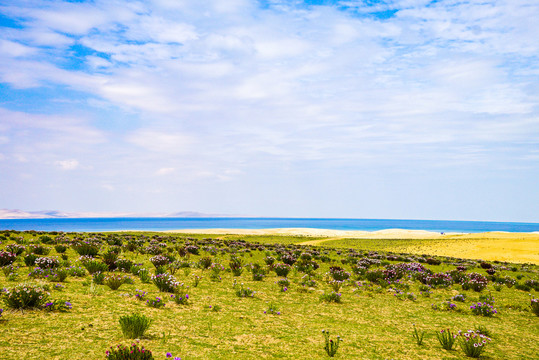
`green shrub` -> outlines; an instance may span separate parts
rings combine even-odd
[[[14,287],[5,291],[3,296],[4,302],[7,307],[15,309],[20,309],[40,307],[42,305],[47,301],[49,294],[43,287],[31,284],[22,283],[17,285]]]
[[[152,322],[150,319],[143,315],[135,314],[126,315],[119,318],[119,321],[123,335],[127,338],[132,339],[137,339],[142,338],[144,334],[150,326]]]

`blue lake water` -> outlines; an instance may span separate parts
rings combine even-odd
[[[0,230],[34,230],[45,231],[88,232],[126,230],[157,231],[183,229],[206,229],[219,228],[242,229],[293,228],[311,228],[341,230],[355,230],[372,231],[396,228],[414,230],[425,230],[441,232],[462,232],[469,233],[493,231],[520,232],[526,232],[539,231],[539,223],[492,222],[478,221],[411,220],[369,219],[301,218],[242,218],[223,217],[219,218],[64,218],[42,219],[0,219]]]

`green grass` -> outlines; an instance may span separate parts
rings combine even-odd
[[[293,270],[289,275],[291,283],[287,292],[282,292],[275,282],[279,279],[272,271],[263,281],[253,281],[247,269],[237,278],[228,271],[221,274],[222,282],[210,282],[209,271],[191,267],[189,276],[180,268],[174,276],[184,284],[182,291],[190,296],[189,305],[176,305],[170,298],[170,294],[161,292],[151,283],[143,283],[133,275],[134,283],[123,285],[115,292],[103,285],[90,285],[91,277],[80,278],[68,277],[62,291],[51,290],[51,298],[70,299],[74,309],[64,313],[35,310],[21,312],[5,309],[0,326],[0,358],[6,360],[26,358],[37,359],[105,359],[105,352],[111,345],[131,343],[123,335],[118,322],[121,316],[137,313],[150,318],[153,323],[140,343],[153,352],[156,359],[165,359],[165,353],[170,352],[184,360],[197,359],[327,359],[322,329],[331,331],[332,337],[340,335],[342,340],[335,359],[466,359],[462,350],[445,351],[439,344],[435,332],[449,327],[452,331],[475,329],[480,325],[490,330],[493,340],[482,356],[489,359],[534,359],[538,350],[539,318],[529,310],[530,297],[527,292],[505,287],[499,292],[488,286],[496,300],[497,315],[489,319],[472,315],[468,307],[479,300],[479,294],[472,291],[462,291],[459,285],[434,290],[429,298],[419,296],[418,282],[413,282],[409,291],[417,294],[417,301],[399,300],[390,292],[355,291],[355,287],[348,285],[342,289],[341,304],[320,302],[320,295],[331,290],[322,277],[330,265],[340,265],[350,272],[350,265],[342,265],[339,260],[346,257],[346,250],[339,255],[333,249],[317,248],[328,252],[334,263],[320,263],[321,268],[316,271],[318,287],[301,293],[299,282],[303,274]],[[305,241],[305,237],[186,235],[172,235],[167,239],[204,238],[239,239],[266,244],[294,244]],[[465,303],[456,303],[459,310],[455,312],[433,311],[430,304],[447,300],[459,291],[468,295]],[[134,298],[135,289],[148,291],[147,300],[159,296],[167,302],[164,309],[155,309]],[[0,287],[11,287],[25,280],[29,269],[18,259],[19,281],[9,281],[0,271]],[[142,264],[153,273],[154,269],[148,259],[153,255],[122,252],[120,256]],[[238,298],[233,284],[234,279],[257,292],[253,298]],[[264,263],[265,251],[254,251],[240,254],[245,263]],[[522,270],[519,265],[519,272],[501,271],[512,277],[522,273],[524,279],[537,278],[537,267]],[[419,347],[412,335],[414,323],[418,331],[425,331],[424,343]],[[454,269],[454,265],[443,263],[438,266],[427,266],[436,272]],[[228,267],[229,255],[219,253],[213,260]],[[263,314],[271,303],[277,305],[282,315]],[[375,240],[381,242],[370,249],[366,241],[364,250],[383,250],[385,240]],[[79,257],[70,247],[66,253],[73,263]],[[201,249],[199,256],[190,256],[189,261],[195,263],[207,253]],[[203,277],[198,286],[193,288],[192,274]],[[219,312],[211,311],[209,305],[222,307]],[[30,233],[24,233],[25,239],[38,238]],[[57,256],[52,244],[50,256]],[[483,269],[476,268],[470,271],[485,273]],[[4,241],[0,248],[13,241]],[[136,237],[142,234],[129,233]]]

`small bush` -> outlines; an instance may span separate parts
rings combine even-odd
[[[273,269],[275,272],[277,276],[279,276],[286,277],[290,271],[291,270],[291,266],[287,264],[282,263],[278,263],[274,265],[273,264]]]
[[[135,314],[130,315],[126,315],[119,318],[119,321],[123,335],[127,338],[132,339],[137,339],[142,338],[144,334],[150,326],[152,322],[150,319],[143,315]]]
[[[539,299],[533,298],[532,297],[530,306],[532,311],[535,315],[539,316]]]
[[[147,305],[150,307],[157,308],[161,308],[165,306],[165,304],[160,297],[156,297],[155,299],[150,299],[146,301]]]
[[[108,266],[104,263],[97,260],[88,260],[83,262],[82,264],[90,274],[94,274],[98,272],[102,273],[108,271]]]
[[[471,305],[470,308],[473,314],[478,315],[487,316],[485,317],[490,317],[497,313],[497,310],[490,304],[486,302],[483,303],[479,302]]]
[[[105,276],[103,280],[103,284],[107,286],[112,290],[117,290],[120,286],[126,282],[126,277],[122,275],[114,274],[110,274],[112,275]]]
[[[180,294],[173,294],[172,293],[171,298],[176,304],[181,305],[188,305],[189,297],[188,293],[184,295]]]
[[[341,303],[341,293],[337,293],[333,291],[329,293],[325,293],[320,296],[320,301],[327,302]]]
[[[20,309],[40,307],[42,305],[47,301],[49,294],[43,287],[35,285],[22,283],[24,284],[19,284],[14,287],[10,289],[5,290],[3,297],[5,303],[7,307],[15,309]]]
[[[112,347],[106,351],[106,356],[107,360],[154,360],[154,358],[151,351],[144,348],[144,346],[139,347],[137,343],[133,343],[130,347],[121,345],[117,345],[116,347]]]
[[[0,267],[11,265],[16,259],[16,254],[10,252],[4,251],[0,251]]]
[[[484,350],[486,346],[491,340],[491,339],[482,334],[480,334],[472,330],[467,331],[469,332],[463,333],[460,330],[458,335],[459,343],[466,356],[474,358],[479,358],[481,354]]]
[[[176,288],[178,287],[179,283],[174,276],[171,275],[166,273],[162,273],[164,274],[158,274],[151,277],[152,282],[156,285],[159,290],[165,292],[174,293]]]

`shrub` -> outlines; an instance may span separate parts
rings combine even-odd
[[[138,275],[142,283],[149,283],[151,280],[151,278],[149,270],[144,268],[142,268],[138,270]]]
[[[118,254],[115,250],[109,249],[109,251],[104,254],[103,253],[102,259],[104,263],[108,266],[108,270],[112,270],[116,269],[116,265],[115,262],[116,262],[118,258]]]
[[[341,303],[341,293],[337,293],[334,291],[333,291],[329,293],[325,293],[320,296],[320,301],[327,302]]]
[[[54,282],[64,282],[69,275],[69,269],[65,268],[60,268],[62,269],[54,269],[49,278],[49,281]]]
[[[62,244],[57,244],[59,245],[55,245],[55,248],[54,246],[56,252],[59,253],[65,253],[67,249],[67,246]]]
[[[231,256],[229,263],[230,268],[234,276],[239,276],[242,274],[243,270],[243,263],[242,259],[236,256]]]
[[[100,272],[96,272],[95,274],[94,272],[92,279],[93,283],[100,285],[103,285],[104,283],[105,277],[105,273]]]
[[[483,303],[479,302],[471,305],[470,308],[473,314],[478,315],[487,316],[485,317],[490,317],[497,313],[497,310],[490,304],[486,302]]]
[[[264,262],[268,265],[270,265],[270,266],[274,264],[275,260],[275,258],[271,256],[267,256],[264,258]]]
[[[255,281],[262,281],[264,278],[266,274],[266,270],[259,264],[255,264],[257,263],[251,265],[251,267],[252,279]]]
[[[144,334],[150,326],[153,321],[143,315],[135,314],[130,315],[126,315],[119,318],[119,321],[123,335],[127,338],[131,339],[135,339],[142,338]]]
[[[133,266],[133,262],[130,260],[122,258],[120,258],[116,260],[114,264],[117,269],[123,272],[130,272],[131,267]]]
[[[336,266],[331,266],[328,273],[331,277],[331,278],[335,280],[340,281],[346,280],[350,278],[351,274],[340,267]]]
[[[281,313],[279,310],[279,308],[275,303],[271,302],[270,303],[267,310],[263,312],[265,313],[263,314],[267,314],[280,315]]]
[[[331,340],[329,331],[325,330],[322,330],[323,336],[324,334],[325,342],[324,349],[328,355],[328,356],[333,357],[334,357],[339,347],[341,339],[340,336],[336,336],[336,341]]]
[[[38,257],[35,261],[35,265],[43,269],[50,269],[55,268],[59,266],[59,261],[57,258],[47,257]]]
[[[145,300],[145,298],[147,294],[148,293],[142,290],[136,289],[135,292],[136,292],[135,295],[134,295],[137,300],[141,301]]]
[[[69,301],[63,300],[52,300],[47,302],[43,305],[43,309],[47,311],[54,311],[67,312],[67,311],[72,309],[72,305]]]
[[[14,287],[10,289],[6,289],[3,296],[5,305],[10,308],[17,309],[31,308],[38,307],[44,304],[47,300],[49,294],[43,287],[35,285],[22,283],[24,284],[19,284]]]
[[[161,308],[165,306],[165,304],[160,297],[156,297],[155,299],[150,299],[146,301],[147,305],[150,307],[157,308]]]
[[[121,345],[117,345],[116,347],[112,347],[106,351],[106,356],[107,360],[154,360],[152,352],[144,348],[144,346],[139,347],[137,343],[133,343],[130,347]]]
[[[441,331],[436,333],[437,337],[438,340],[443,348],[443,349],[448,350],[452,350],[454,344],[456,340],[456,335],[453,335],[449,329],[445,330],[441,330]]]
[[[279,279],[276,283],[280,288],[280,289],[282,292],[286,292],[287,291],[289,286],[290,286],[290,281],[286,278],[281,278],[283,279]]]
[[[183,295],[177,294],[172,294],[171,297],[174,302],[179,305],[188,305],[189,297],[189,295],[187,294]]]
[[[169,274],[165,273],[163,274],[158,274],[151,277],[152,282],[155,284],[160,291],[174,293],[179,283],[174,276],[173,276]]]
[[[11,265],[16,259],[16,254],[10,252],[4,251],[0,251],[0,267]]]
[[[169,258],[165,256],[161,255],[156,255],[152,257],[149,260],[156,268],[162,266],[168,265],[170,262]]]
[[[85,267],[89,274],[94,274],[98,272],[103,272],[101,273],[108,271],[108,266],[104,263],[97,260],[91,259],[93,260],[87,260],[82,262],[82,265]]]
[[[291,266],[287,264],[282,263],[278,263],[273,266],[273,269],[277,275],[278,276],[286,277],[290,271],[291,270]]]
[[[5,249],[6,251],[14,254],[18,256],[19,255],[20,255],[24,252],[26,248],[24,245],[14,244],[10,244],[5,247]]]
[[[48,255],[50,252],[50,248],[37,244],[38,245],[34,244],[33,245],[29,245],[26,249],[27,252],[30,253],[37,255]]]
[[[534,298],[532,297],[530,306],[532,311],[535,315],[539,316],[539,299]]]
[[[126,282],[126,277],[122,275],[116,274],[110,274],[112,275],[105,276],[103,280],[104,285],[108,286],[111,290],[117,290],[120,286]]]
[[[208,256],[207,256],[200,258],[198,262],[198,266],[203,269],[207,269],[211,266],[212,262],[212,258]]]
[[[491,339],[482,334],[480,334],[472,330],[467,331],[469,332],[463,333],[460,330],[458,334],[459,343],[466,356],[475,358],[479,358],[481,354],[484,350],[486,346],[491,340]]]
[[[488,281],[486,277],[480,274],[476,273],[469,273],[466,277],[461,283],[463,290],[467,290],[471,289],[477,292],[479,292],[486,288]]]
[[[84,256],[92,256],[92,257],[96,256],[99,252],[100,243],[85,241],[81,241],[79,242],[75,242],[72,246],[72,247],[79,255]]]
[[[254,297],[256,291],[253,290],[249,288],[244,288],[243,284],[241,284],[239,288],[236,291],[236,296],[241,297]]]
[[[224,266],[218,263],[212,263],[209,268],[211,270],[210,279],[214,281],[219,281],[221,280],[220,273],[225,270]]]

